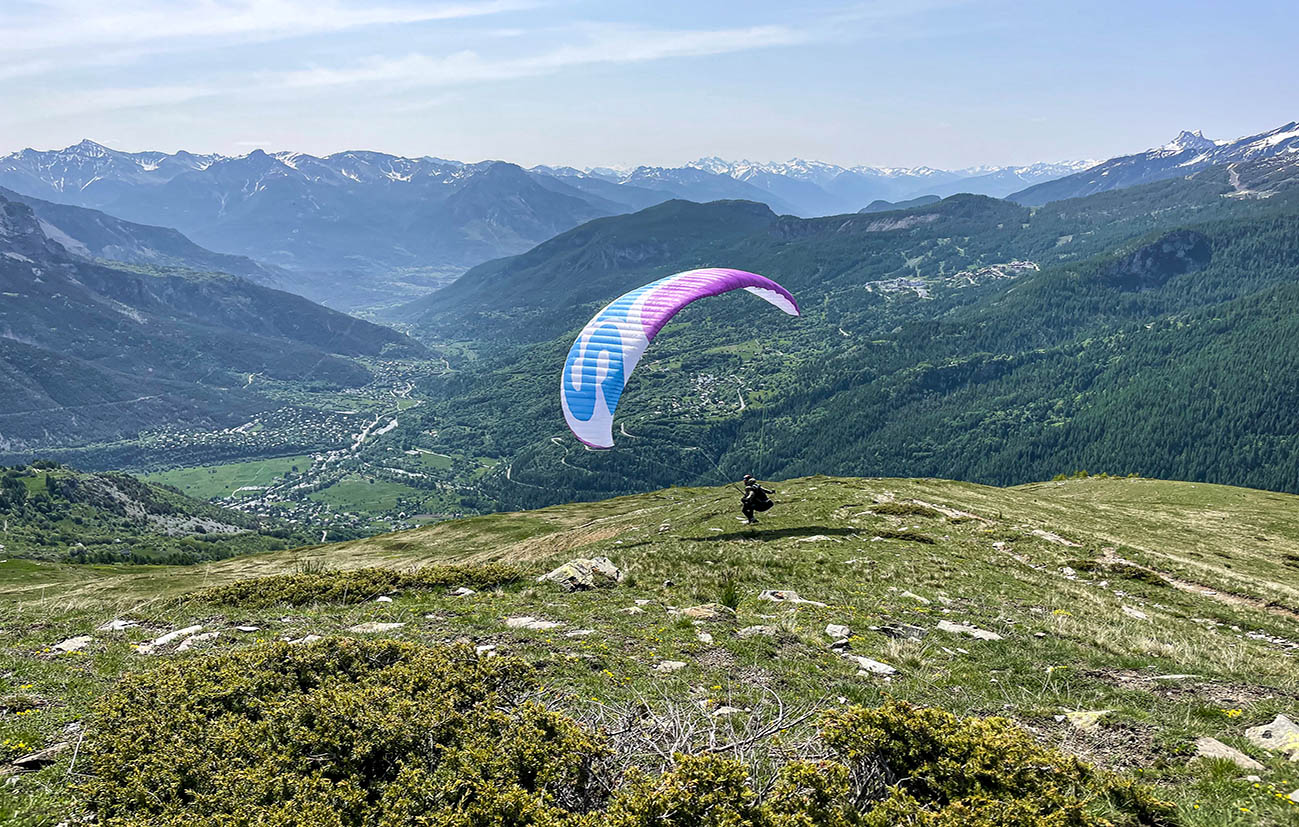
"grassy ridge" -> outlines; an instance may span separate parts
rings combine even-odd
[[[1175,806],[1177,824],[1290,824],[1296,806],[1276,797],[1299,786],[1291,764],[1244,741],[1244,729],[1299,710],[1295,609],[1299,607],[1299,501],[1297,497],[1219,486],[1134,479],[1078,479],[1005,489],[936,480],[819,478],[778,482],[778,506],[753,528],[738,523],[735,490],[683,489],[453,522],[331,546],[261,555],[172,570],[92,569],[28,562],[0,565],[0,661],[0,696],[29,695],[34,713],[0,717],[0,739],[53,743],[125,674],[146,670],[160,657],[207,657],[203,652],[141,655],[134,645],[191,624],[220,634],[203,645],[234,653],[262,640],[338,635],[391,637],[425,645],[465,640],[533,664],[545,703],[591,725],[611,727],[638,707],[689,722],[704,739],[712,726],[761,727],[786,710],[826,710],[852,703],[874,708],[890,697],[966,715],[1007,715],[1043,744],[1150,783]],[[616,588],[574,593],[524,581],[458,598],[440,590],[396,592],[391,602],[227,608],[187,597],[197,589],[299,571],[502,562],[539,573],[574,556],[609,555],[628,575]],[[63,762],[0,792],[0,804],[28,820],[66,808],[67,794],[52,780],[68,769]],[[1195,737],[1214,736],[1264,762],[1257,785],[1241,780],[1247,771],[1192,758]],[[829,649],[828,623],[850,626],[850,653],[894,666],[894,675],[870,675]],[[799,747],[807,733],[795,726],[743,756],[757,767]],[[730,583],[738,599],[737,615],[694,623],[686,608],[721,601]],[[93,638],[78,654],[57,654],[48,647],[78,633]],[[760,601],[766,589],[791,589],[814,604]],[[92,631],[115,616],[141,624],[118,634]],[[1077,729],[1068,715],[1099,712],[1096,728]],[[547,628],[504,621],[522,617],[557,623]],[[997,634],[1000,640],[971,638],[961,626]],[[890,532],[925,536],[934,543],[886,538]]]

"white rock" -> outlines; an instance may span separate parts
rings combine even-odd
[[[821,607],[825,607],[828,604],[812,600],[805,599],[799,596],[798,593],[792,590],[763,590],[758,597],[759,600],[774,602],[783,602],[797,604],[803,604]]]
[[[451,596],[462,597],[470,596],[476,593],[475,591],[466,587],[459,587],[451,592]]]
[[[1004,639],[998,633],[980,629],[970,625],[953,623],[946,620],[940,620],[937,625],[938,629],[952,633],[969,636],[977,639],[994,641]]]
[[[539,577],[536,582],[555,582],[570,591],[615,585],[623,580],[625,574],[606,557],[574,559]]]
[[[1296,803],[1299,803],[1299,789],[1295,789],[1297,790],[1291,792],[1288,797],[1290,800]]]
[[[1100,719],[1111,712],[1111,710],[1105,710],[1083,711],[1079,710],[1066,712],[1064,717],[1077,729],[1081,731],[1092,731],[1099,728]]]
[[[494,650],[497,648],[495,644],[484,644],[482,645],[475,646],[475,653],[481,656],[490,653],[494,653]]]
[[[794,542],[801,543],[826,542],[842,542],[840,539],[818,534],[804,537],[798,539]]]
[[[248,626],[240,626],[236,627],[236,631],[247,633],[258,632],[260,627],[256,626],[246,625]]]
[[[67,639],[52,647],[62,652],[70,652],[79,651],[92,642],[93,638],[88,636],[78,636]]]
[[[565,637],[576,638],[586,637],[595,634],[595,630],[587,629],[576,630],[565,633]]]
[[[862,674],[891,675],[896,673],[897,669],[885,663],[881,662],[862,656],[847,654],[841,655],[857,665]]]
[[[717,708],[711,713],[713,717],[724,717],[744,712],[744,710],[739,708],[724,705]]]
[[[1282,753],[1292,761],[1299,761],[1299,728],[1293,721],[1283,714],[1279,714],[1270,723],[1247,729],[1244,736],[1252,743],[1265,749]]]
[[[321,635],[309,634],[301,638],[287,641],[291,645],[307,645],[322,639]]]
[[[178,639],[202,632],[202,625],[194,625],[167,633],[149,642],[142,643],[137,646],[137,651],[141,653],[150,653],[160,647],[165,646]]]
[[[389,603],[393,602],[392,598],[386,595],[376,598],[375,602],[380,603]]]
[[[534,630],[546,630],[555,628],[563,624],[559,622],[545,620],[527,616],[507,618],[504,622],[509,628],[514,628]]]
[[[667,660],[659,663],[654,669],[661,673],[671,673],[684,668],[688,665],[684,662]]]
[[[114,619],[98,627],[96,631],[105,632],[120,632],[130,628],[133,628],[139,625],[137,622],[123,619]]]
[[[700,642],[707,644],[712,644],[714,640],[713,636],[707,632],[698,632],[697,637]]]
[[[648,599],[637,599],[634,601],[637,606],[644,606],[649,604],[653,602],[652,600]]]
[[[908,591],[904,591],[899,595],[902,597],[912,599],[924,605],[928,605],[932,602],[926,598]]]
[[[1253,759],[1236,749],[1231,747],[1212,737],[1200,737],[1195,741],[1196,751],[1196,757],[1219,759],[1230,761],[1243,769],[1261,770],[1265,767],[1259,762]]]
[[[1127,616],[1142,620],[1149,620],[1149,616],[1144,612],[1134,607],[1123,604],[1122,609],[1123,613]]]
[[[746,627],[739,630],[737,634],[741,638],[747,638],[759,636],[770,637],[776,637],[780,631],[776,627],[763,625],[757,625]]]
[[[219,630],[211,632],[193,635],[187,638],[180,643],[176,650],[178,653],[190,650],[200,644],[209,642],[216,639],[219,635]]]
[[[354,633],[366,634],[373,633],[380,633],[399,629],[407,625],[402,622],[387,622],[389,623],[371,621],[359,624],[349,627],[347,631]]]
[[[824,631],[826,635],[833,639],[842,639],[851,637],[851,631],[849,627],[845,625],[833,624],[828,624]]]
[[[644,614],[646,611],[638,606],[632,606],[619,610],[622,614],[635,615]]]

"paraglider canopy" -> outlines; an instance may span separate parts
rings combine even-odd
[[[756,295],[790,315],[799,316],[800,311],[794,297],[782,286],[761,275],[739,270],[710,268],[687,271],[663,278],[622,295],[597,313],[582,330],[569,352],[561,380],[561,403],[567,424],[578,439],[592,448],[611,448],[613,444],[613,415],[627,380],[649,344],[668,321],[685,306],[698,299],[740,289]]]

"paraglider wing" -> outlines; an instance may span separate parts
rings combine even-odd
[[[697,299],[740,289],[753,293],[791,315],[799,315],[800,311],[792,295],[776,282],[757,274],[731,269],[699,269],[672,275],[626,293],[605,307],[588,322],[570,349],[561,381],[561,402],[567,424],[578,439],[592,448],[610,448],[613,444],[613,415],[626,382],[649,344],[666,323],[681,309]]]

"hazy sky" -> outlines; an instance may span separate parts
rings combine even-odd
[[[87,137],[116,148],[213,151],[239,155],[257,147],[324,154],[345,149],[372,149],[402,154],[576,165],[677,164],[705,155],[762,160],[813,158],[847,164],[958,166],[1107,157],[1163,143],[1185,127],[1219,139],[1258,132],[1299,118],[1294,62],[1299,6],[1287,0],[1236,3],[1150,0],[883,0],[859,2],[764,0],[188,0],[0,0],[0,150],[62,147]]]

